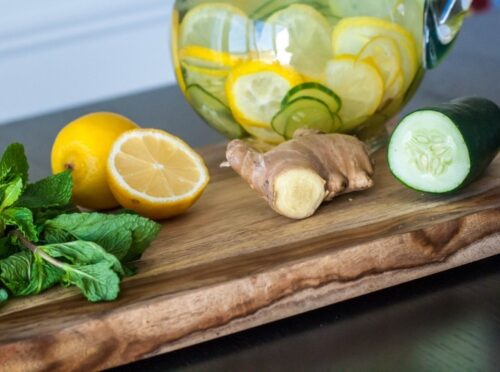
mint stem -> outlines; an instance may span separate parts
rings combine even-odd
[[[66,265],[62,262],[54,258],[47,254],[38,246],[27,240],[24,236],[19,230],[14,230],[11,234],[17,237],[23,245],[26,248],[33,252],[33,253],[39,255],[43,259],[56,267],[61,269],[65,269]]]

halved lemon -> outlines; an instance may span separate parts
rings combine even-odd
[[[367,44],[377,37],[383,37],[391,39],[395,42],[398,48],[401,61],[400,62],[404,77],[404,90],[412,83],[418,67],[418,55],[415,41],[411,33],[402,27],[395,23],[372,17],[353,17],[343,19],[338,23],[333,32],[332,39],[334,55],[350,55],[357,56]]]
[[[108,180],[111,191],[121,205],[151,219],[161,219],[182,213],[198,200],[210,180],[208,171],[202,158],[187,144],[179,138],[164,131],[153,129],[139,129],[129,131],[121,135],[114,143],[107,162]]]
[[[232,5],[223,3],[210,3],[199,5],[191,9],[186,15],[182,21],[180,32],[180,47],[183,48],[187,46],[198,46],[208,48],[220,52],[225,52],[233,54],[247,54],[250,48],[250,42],[251,38],[249,36],[252,32],[252,24],[246,14],[236,7]]]
[[[292,87],[302,82],[302,77],[294,69],[282,66],[276,63],[270,64],[258,61],[252,61],[243,64],[233,70],[229,75],[226,84],[226,93],[229,105],[237,121],[242,124],[257,127],[270,128],[270,124],[274,115],[279,111],[282,99]]]
[[[272,51],[276,59],[282,64],[289,65],[302,74],[312,78],[321,78],[326,63],[332,56],[331,32],[332,27],[322,14],[309,5],[299,4],[294,4],[272,14],[265,22],[257,40],[257,49],[260,55],[268,51]]]
[[[384,92],[384,83],[377,68],[368,60],[359,60],[350,56],[340,56],[328,62],[326,69],[327,86],[340,96],[342,102],[342,106],[339,114],[343,122],[340,131],[348,131],[360,124],[376,111],[382,100]]]

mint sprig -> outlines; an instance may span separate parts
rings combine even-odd
[[[90,302],[115,300],[119,293],[120,278],[131,273],[130,262],[139,258],[159,232],[160,227],[157,223],[136,215],[125,213],[120,214],[82,213],[71,203],[72,181],[70,172],[64,172],[44,179],[32,184],[28,184],[28,165],[22,144],[12,144],[5,151],[0,161],[0,305],[10,297],[36,295],[58,284],[77,287]]]

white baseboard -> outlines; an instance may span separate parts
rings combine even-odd
[[[69,107],[175,82],[170,60],[169,40],[170,16],[173,0],[73,0],[69,1],[53,0],[18,0],[14,2],[7,0],[0,0],[0,92],[0,124],[15,120]]]

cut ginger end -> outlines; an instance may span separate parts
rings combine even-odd
[[[324,200],[325,196],[325,181],[316,173],[308,169],[292,169],[282,172],[275,178],[274,183],[276,192],[274,197],[276,208],[282,214],[290,218],[297,219],[301,219],[309,217],[315,212]]]

